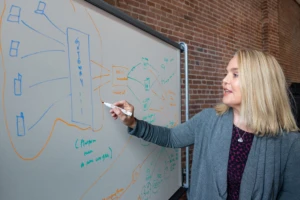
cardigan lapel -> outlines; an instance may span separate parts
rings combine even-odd
[[[262,142],[265,142],[264,138],[259,138],[255,135],[252,142],[252,144],[247,160],[242,178],[241,182],[240,191],[240,199],[251,200],[255,184],[257,173],[258,166],[259,154],[261,150]]]
[[[277,162],[274,157],[275,151],[275,142],[274,138],[263,137],[259,137],[255,136],[253,140],[252,146],[247,160],[241,183],[240,198],[245,200],[250,199],[270,199],[270,193],[275,189],[273,185],[274,179],[278,180],[279,174],[278,176],[278,171],[274,170],[280,165],[280,162]],[[263,188],[263,190],[260,189]]]
[[[217,123],[213,128],[212,126],[213,131],[211,132],[213,133],[211,141],[212,148],[210,149],[213,151],[211,155],[213,156],[212,159],[213,166],[214,170],[214,178],[219,194],[222,198],[226,198],[227,194],[227,171],[230,147],[232,135],[233,121],[233,114],[232,109],[229,109],[229,111],[218,118],[220,119],[215,123]]]

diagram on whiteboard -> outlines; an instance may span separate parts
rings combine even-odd
[[[118,122],[111,119],[109,113],[109,109],[103,106],[103,101],[112,103],[122,99],[126,99],[135,106],[135,116],[150,123],[158,124],[168,127],[176,126],[179,122],[180,113],[176,109],[179,105],[180,94],[175,85],[178,80],[178,57],[170,53],[156,57],[147,54],[148,48],[153,48],[143,39],[126,52],[124,46],[130,44],[125,38],[127,31],[118,30],[116,24],[105,22],[98,13],[84,2],[78,1],[33,1],[27,2],[5,0],[0,8],[2,12],[1,19],[1,118],[4,122],[3,130],[11,152],[18,161],[29,167],[35,163],[50,163],[54,166],[70,166],[69,172],[79,174],[83,183],[78,183],[75,199],[96,199],[111,200],[132,198],[142,200],[156,199],[163,186],[170,177],[178,175],[179,151],[153,145],[125,133],[127,129]],[[131,149],[139,149],[140,153],[137,160]],[[113,39],[109,34],[120,36],[119,41]],[[118,176],[121,180],[111,180]],[[65,184],[74,184],[66,180]],[[115,132],[122,129],[122,133]],[[114,129],[117,123],[119,128]],[[107,187],[107,183],[113,184]]]

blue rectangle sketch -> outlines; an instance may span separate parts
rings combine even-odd
[[[22,111],[19,116],[16,116],[16,124],[17,132],[17,136],[25,136],[26,131],[25,133],[24,115]]]
[[[13,5],[12,5],[10,9],[9,15],[8,16],[7,21],[12,22],[14,22],[19,23],[20,19],[21,8],[17,6]]]
[[[35,11],[36,14],[42,14],[43,16],[45,8],[46,7],[46,3],[41,1],[40,1],[36,10]]]
[[[20,43],[19,41],[11,40],[9,55],[12,57],[18,57],[18,50]]]
[[[21,96],[22,94],[22,76],[19,72],[18,75],[18,77],[14,79],[14,94],[17,96]]]
[[[72,95],[71,98],[71,114],[73,122],[88,125],[93,126],[93,112],[92,89],[92,83],[90,63],[90,52],[89,35],[78,30],[69,28],[67,30],[68,53],[69,61],[69,69],[70,87]]]

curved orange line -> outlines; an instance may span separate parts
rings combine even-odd
[[[6,0],[4,0],[4,7],[1,13],[0,22],[0,50],[2,58],[2,63],[4,66],[4,62],[3,57],[4,57],[2,51],[2,38],[1,40],[2,36],[2,22],[3,16],[5,12],[6,8]],[[5,67],[4,70],[5,72]]]
[[[60,118],[56,119],[52,127],[52,129],[45,143],[41,149],[35,156],[28,158],[23,157],[17,150],[12,140],[11,133],[9,128],[8,123],[6,112],[5,103],[5,99],[6,79],[6,71],[4,57],[2,49],[2,32],[3,16],[5,12],[6,8],[6,0],[4,0],[4,6],[0,19],[0,50],[1,54],[4,79],[3,80],[2,101],[2,105],[4,117],[5,124],[8,136],[12,147],[17,156],[23,160],[33,160],[40,156],[40,155],[46,147],[50,140],[55,126],[58,121],[61,121],[66,124],[70,126],[72,126],[78,128],[82,130],[87,130],[76,126],[77,125],[69,124]]]
[[[110,72],[110,70],[106,68],[102,65],[93,60],[90,61],[101,68],[103,68]]]
[[[98,34],[98,36],[100,40],[100,47],[102,47],[102,37],[101,37],[99,29],[97,27],[95,22],[88,11],[86,10],[88,9],[85,9],[87,13],[89,16],[89,17],[91,20],[94,26],[94,27],[96,30]]]
[[[133,172],[139,168],[140,169],[142,168],[145,162],[149,157],[158,147],[155,147],[146,157],[141,164],[138,165]],[[130,184],[126,187],[126,188],[121,194],[119,197],[120,198],[124,195],[129,188],[136,182],[135,180],[131,180]]]
[[[45,143],[41,149],[35,156],[27,158],[22,156],[16,149],[16,148],[12,140],[11,133],[9,129],[7,117],[6,113],[5,102],[5,98],[6,80],[6,70],[5,66],[4,57],[2,49],[2,30],[3,16],[5,12],[6,8],[6,0],[4,0],[4,6],[0,19],[0,49],[2,60],[3,73],[4,77],[3,81],[2,100],[2,105],[3,109],[4,117],[5,124],[10,142],[13,149],[17,156],[23,160],[34,160],[39,157],[44,150],[48,144],[51,138],[56,125],[58,121],[59,121],[67,125],[67,126],[74,127],[80,130],[90,130],[91,128],[92,127],[82,128],[74,124],[71,124],[67,122],[62,119],[58,118],[55,120],[49,135]],[[99,131],[101,130],[103,125],[98,129],[97,130],[93,130],[94,132]]]
[[[109,83],[110,82],[112,81],[108,81],[103,84],[94,89],[94,91],[98,90],[103,86]]]
[[[117,157],[104,172],[95,180],[92,184],[84,193],[81,197],[80,200],[82,200],[87,193],[93,188],[106,173],[108,173],[108,172],[113,166],[120,157],[124,152],[129,143],[133,136],[130,136],[123,147],[121,151]]]
[[[100,42],[100,48],[102,51],[102,38],[99,30],[94,20],[90,14],[87,9],[85,9],[87,14],[88,14],[89,17],[93,24],[93,25],[97,32]],[[103,68],[107,70],[109,72],[111,71],[100,64],[92,60],[90,61],[100,67],[100,74],[99,78],[102,78],[104,76],[108,76],[111,74],[106,74],[102,75],[102,70]],[[100,100],[100,102],[103,102],[104,101],[101,96],[100,91],[100,86],[98,89],[98,93]],[[102,116],[104,120],[104,110],[102,113]],[[102,110],[103,110],[104,106],[102,103]],[[99,77],[95,77],[92,79],[97,78]]]
[[[73,0],[70,0],[70,2],[74,10],[75,13],[76,11],[76,10],[75,6],[73,2]]]

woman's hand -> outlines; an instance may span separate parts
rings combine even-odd
[[[117,102],[112,105],[114,105],[124,109],[128,111],[132,112],[132,116],[125,115],[119,108],[114,108],[110,110],[111,115],[115,120],[119,118],[125,125],[131,128],[134,128],[136,125],[136,121],[134,117],[134,107],[126,101],[124,100]]]

